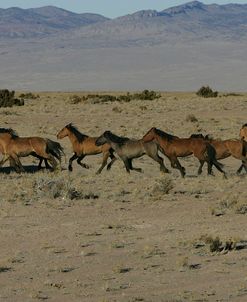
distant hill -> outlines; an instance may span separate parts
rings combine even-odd
[[[178,6],[169,8],[159,12],[152,10],[139,11],[135,13],[116,18],[111,20],[103,16],[95,14],[77,14],[52,6],[48,6],[32,9],[22,9],[18,8],[0,9],[0,37],[21,37],[26,38],[45,37],[55,33],[59,39],[59,34],[63,34],[69,31],[68,36],[73,39],[73,35],[76,39],[85,37],[87,41],[94,40],[92,44],[95,45],[96,38],[101,46],[103,40],[107,40],[108,44],[116,46],[118,40],[121,46],[126,45],[147,43],[152,44],[162,43],[172,39],[201,39],[216,38],[236,40],[247,37],[247,4],[206,5],[198,1],[194,1]]]
[[[78,14],[70,12],[69,11],[52,6],[46,6],[41,8],[29,9],[21,9],[17,7],[10,8],[6,9],[0,9],[0,37],[21,38],[19,37],[25,38],[47,36],[51,34],[57,34],[73,29],[108,20],[109,19],[100,15],[87,13],[83,14]]]
[[[160,12],[153,10],[149,10],[139,11],[135,13],[104,22],[103,24],[95,24],[75,31],[78,37],[95,39],[96,38],[100,41],[106,40],[108,44],[116,46],[118,41],[121,46],[126,45],[154,45],[164,43],[168,41],[172,41],[182,40],[180,41],[193,40],[210,39],[239,40],[247,38],[247,5],[232,4],[224,5],[206,5],[198,1],[194,1],[186,4],[166,9]]]

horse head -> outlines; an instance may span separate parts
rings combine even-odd
[[[62,139],[67,136],[68,136],[69,129],[72,125],[72,123],[69,124],[64,127],[57,133],[57,137],[58,139]]]
[[[247,141],[247,124],[244,124],[240,130],[240,131],[239,135],[241,139]]]
[[[100,136],[99,136],[95,142],[96,147],[97,146],[100,146],[108,142],[108,139],[111,132],[110,131],[106,131]]]

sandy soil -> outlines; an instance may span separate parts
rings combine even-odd
[[[187,170],[187,176],[182,180],[178,171],[173,169],[169,175],[162,175],[157,164],[145,156],[134,161],[135,166],[143,168],[144,173],[126,173],[122,163],[119,159],[109,172],[104,169],[101,175],[94,175],[101,162],[101,155],[84,158],[84,162],[91,166],[88,171],[74,163],[74,171],[70,174],[67,169],[59,172],[35,171],[36,160],[30,157],[21,160],[27,168],[27,173],[19,175],[5,166],[0,171],[1,193],[0,219],[1,234],[0,257],[0,301],[36,301],[40,300],[55,301],[129,301],[247,301],[246,249],[223,250],[214,252],[209,248],[218,236],[224,247],[229,240],[234,246],[247,238],[246,231],[247,193],[245,175],[239,177],[235,173],[240,164],[238,160],[230,158],[223,161],[229,179],[225,179],[215,170],[215,177],[206,176],[206,169],[201,176],[197,177],[198,161],[192,157],[180,160]],[[127,103],[94,104],[89,102],[71,104],[70,98],[74,93],[48,93],[39,93],[40,99],[26,101],[24,107],[0,108],[1,127],[12,127],[22,136],[38,135],[56,140],[56,133],[69,122],[74,122],[80,131],[88,135],[97,136],[107,129],[119,135],[140,138],[153,126],[185,138],[196,132],[210,133],[217,138],[238,138],[239,129],[246,120],[247,94],[223,96],[213,99],[200,99],[195,94],[163,93],[161,99],[153,101],[134,101]],[[72,154],[69,139],[60,140],[68,159]],[[187,118],[192,113],[198,121],[192,122]],[[170,169],[169,160],[165,159],[166,164]],[[63,162],[64,169],[67,164]]]

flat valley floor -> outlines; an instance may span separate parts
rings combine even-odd
[[[166,166],[171,170],[170,174],[161,174],[158,165],[146,156],[134,161],[134,165],[143,169],[143,173],[132,172],[128,176],[121,160],[117,160],[110,171],[103,170],[99,176],[95,174],[101,163],[101,155],[85,157],[83,161],[90,166],[89,170],[81,168],[75,160],[71,174],[67,169],[68,159],[73,155],[68,137],[60,141],[65,150],[67,162],[63,159],[63,170],[54,173],[44,170],[36,172],[37,160],[31,157],[20,159],[28,172],[19,175],[9,168],[7,163],[0,169],[0,226],[1,230],[0,259],[0,302],[59,301],[131,302],[140,301],[148,302],[209,301],[247,301],[247,251],[241,244],[247,240],[247,194],[245,174],[238,176],[236,172],[242,162],[231,157],[222,161],[228,178],[224,179],[221,174],[214,170],[215,176],[207,176],[205,167],[202,175],[197,176],[198,160],[190,157],[179,160],[188,172],[183,180],[178,171],[171,168],[168,160],[164,158]],[[83,101],[73,105],[73,95],[82,96],[88,93],[37,92],[40,98],[27,100],[23,107],[0,108],[1,128],[14,128],[20,136],[41,136],[56,140],[56,133],[67,124],[73,122],[81,132],[91,136],[98,136],[106,130],[128,137],[140,138],[153,126],[180,137],[187,137],[194,133],[210,134],[219,139],[238,138],[240,128],[246,122],[247,94],[221,94],[218,98],[202,99],[191,93],[162,93],[160,100],[99,103]]]

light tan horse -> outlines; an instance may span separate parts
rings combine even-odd
[[[81,162],[85,156],[90,155],[94,155],[98,154],[103,153],[103,160],[101,166],[96,173],[100,174],[103,169],[106,165],[108,171],[116,159],[113,153],[113,150],[109,144],[105,144],[101,146],[96,146],[95,144],[97,137],[90,137],[86,135],[81,133],[72,123],[70,123],[60,130],[57,135],[57,139],[62,139],[68,137],[71,143],[74,154],[69,160],[69,164],[68,168],[70,172],[73,170],[72,166],[72,162],[77,158],[77,163],[84,168],[89,169],[89,166]],[[110,156],[111,161],[108,165],[107,164],[107,161]]]
[[[242,163],[240,167],[237,171],[238,174],[242,171],[243,167],[247,173],[247,160],[246,156],[247,148],[247,142],[246,142],[242,140],[233,140],[229,139],[225,140],[217,140],[209,137],[208,135],[204,136],[201,134],[192,134],[191,137],[194,138],[201,138],[208,142],[209,143],[215,148],[216,152],[216,158],[217,160],[221,160],[227,158],[231,156],[242,161]],[[200,161],[200,166],[198,170],[198,174],[202,174],[202,168],[205,162],[206,161]]]
[[[155,141],[159,145],[162,152],[165,156],[167,156],[171,163],[171,166],[176,169],[180,169],[179,170],[183,178],[185,175],[185,168],[181,166],[180,162],[178,161],[178,157],[185,157],[193,154],[201,162],[208,162],[208,174],[212,175],[212,166],[214,165],[225,177],[225,172],[221,169],[222,165],[216,159],[216,152],[213,146],[211,145],[203,139],[199,138],[180,138],[167,133],[154,127],[146,133],[142,139],[144,142]]]
[[[43,160],[47,161],[52,165],[52,169],[56,169],[57,165],[56,158],[61,164],[61,157],[63,153],[63,149],[60,144],[49,139],[38,137],[19,137],[14,130],[1,128],[0,131],[0,141],[1,151],[4,157],[0,162],[1,167],[7,160],[11,160],[15,165],[18,172],[23,172],[25,171],[20,161],[19,157],[23,157],[31,155],[36,157],[40,159],[40,162],[38,168],[40,168]],[[45,164],[48,165],[48,163]]]
[[[240,130],[239,137],[240,135],[240,138],[246,141],[247,141],[247,123],[245,124],[244,124]]]

